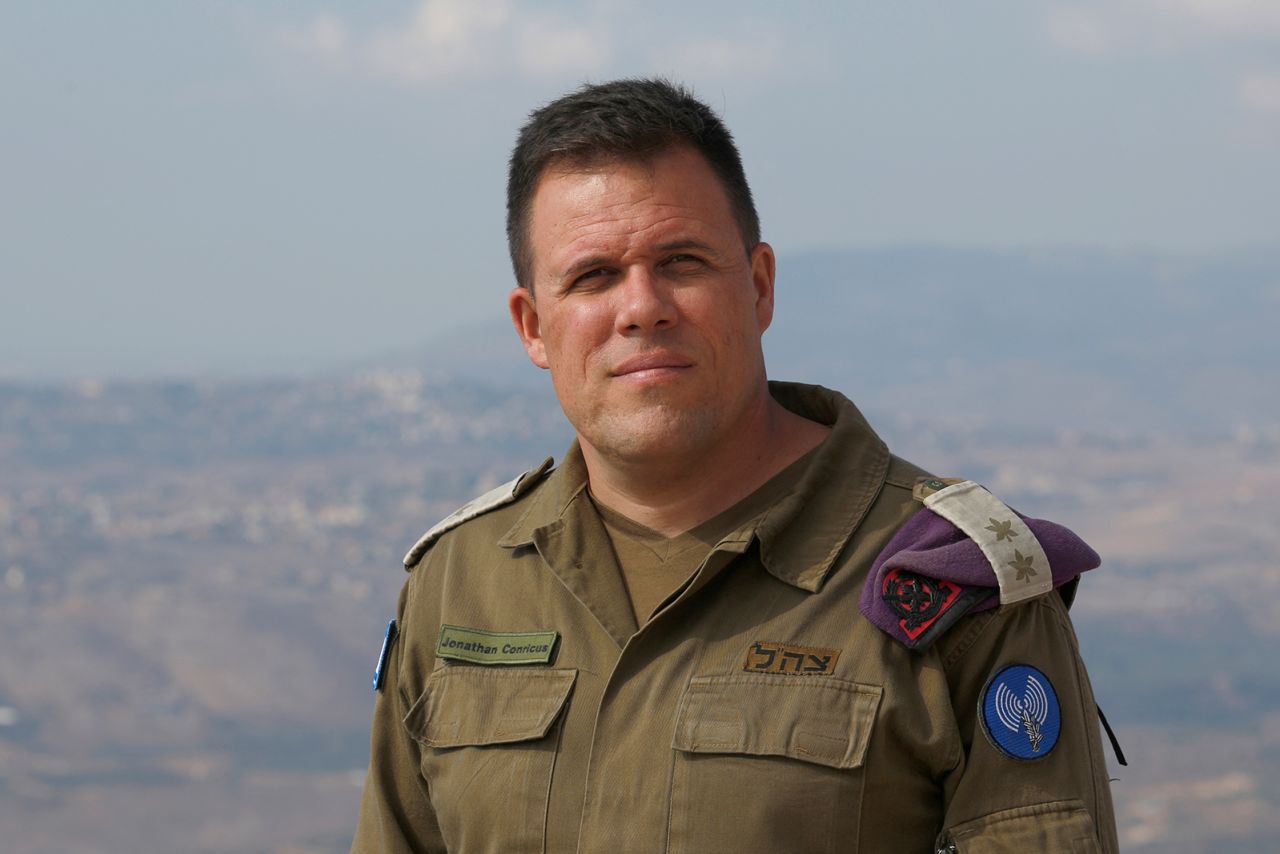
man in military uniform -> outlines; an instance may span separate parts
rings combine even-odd
[[[890,453],[850,401],[826,388],[767,382],[760,340],[773,314],[775,258],[760,229],[737,151],[717,116],[684,90],[661,80],[630,80],[585,87],[535,112],[520,135],[509,169],[508,235],[518,284],[508,301],[514,323],[532,363],[547,370],[577,439],[557,469],[550,462],[477,499],[427,532],[404,560],[409,573],[378,665],[371,762],[353,852],[1115,852],[1114,820],[1093,698],[1065,607],[1076,576],[1097,557],[1065,528],[1017,514],[975,483],[936,479]]]

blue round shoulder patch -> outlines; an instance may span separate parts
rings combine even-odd
[[[994,674],[984,689],[979,711],[984,731],[991,743],[1003,754],[1015,759],[1034,760],[1047,756],[1056,745],[1061,731],[1061,711],[1056,692],[1048,677],[1035,667],[1024,664],[1013,664],[1005,667]]]

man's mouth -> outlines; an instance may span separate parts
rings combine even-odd
[[[668,372],[678,371],[692,367],[692,361],[675,353],[660,351],[640,354],[624,360],[613,368],[611,375],[617,377],[628,376],[636,378],[643,378],[647,376],[658,376]]]

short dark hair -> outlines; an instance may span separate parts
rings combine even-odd
[[[620,80],[586,85],[532,112],[521,130],[509,162],[507,193],[507,238],[516,280],[520,286],[532,288],[532,253],[528,238],[529,215],[534,193],[544,172],[552,165],[590,166],[611,160],[646,161],[677,146],[689,145],[704,157],[723,186],[748,253],[760,240],[759,220],[738,152],[730,133],[715,112],[683,86],[661,78]]]

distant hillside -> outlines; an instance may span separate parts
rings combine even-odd
[[[542,390],[443,380],[412,371],[370,372],[345,377],[247,382],[182,381],[40,385],[0,383],[0,654],[0,818],[5,852],[199,851],[345,851],[349,847],[367,755],[371,670],[404,576],[400,557],[421,532],[464,502],[568,444],[570,432],[551,395]],[[1159,430],[1131,438],[1102,435],[1105,420],[1080,433],[1042,434],[961,420],[932,394],[907,385],[908,413],[872,413],[893,448],[938,472],[978,479],[1021,511],[1071,526],[1104,555],[1104,567],[1085,577],[1073,613],[1092,683],[1133,764],[1111,770],[1125,851],[1171,854],[1272,851],[1280,827],[1280,671],[1264,662],[1279,639],[1280,433],[1203,439]],[[1032,395],[1011,387],[996,392],[1021,402]]]
[[[1280,396],[1273,391],[1280,358],[1275,329],[1280,319],[1280,252],[1205,257],[1104,253],[1095,251],[1009,252],[907,248],[806,253],[779,259],[777,319],[765,339],[772,376],[817,381],[844,389],[869,411],[926,419],[943,413],[956,424],[1042,431],[1063,428],[1093,431],[1223,433],[1247,426],[1272,430],[1280,421]],[[524,385],[537,382],[537,371],[527,364],[504,316],[439,338],[421,352],[403,355],[394,361],[454,377]]]

